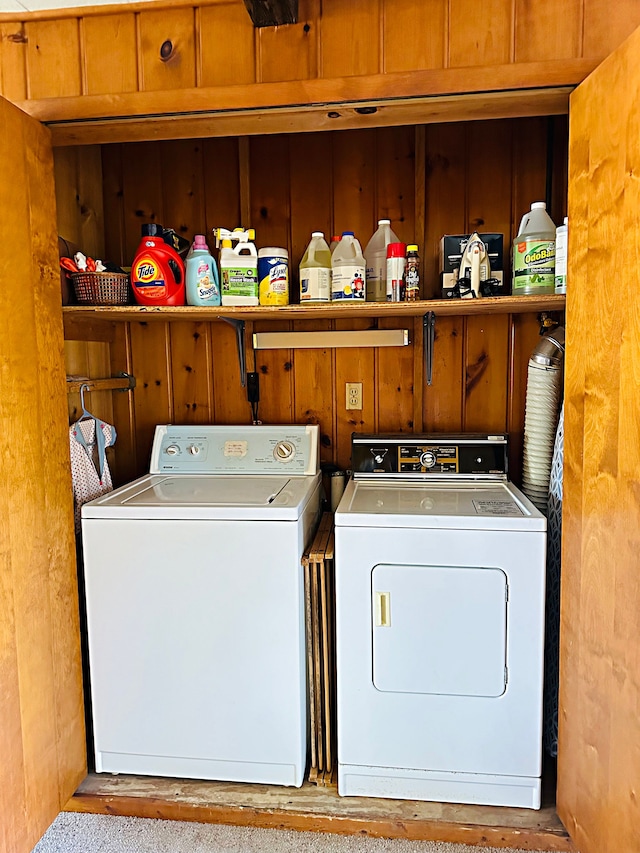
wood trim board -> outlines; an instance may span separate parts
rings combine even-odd
[[[137,141],[227,137],[238,135],[246,136],[401,126],[409,123],[422,124],[567,114],[569,98],[572,88],[566,86],[522,91],[483,92],[475,94],[437,95],[394,102],[354,102],[290,107],[267,107],[243,110],[205,110],[190,113],[162,114],[139,114],[81,119],[50,120],[45,122],[50,129],[54,147]],[[358,111],[375,108],[375,113],[363,113]]]
[[[497,848],[512,847],[523,850],[576,851],[551,804],[538,811],[520,809],[339,796],[334,786],[321,786],[306,782],[298,788],[132,776],[90,774],[65,806],[64,811],[132,816],[269,828],[415,840],[430,840]]]
[[[102,95],[70,95],[62,97],[30,98],[15,104],[44,123],[126,117],[175,116],[188,112],[216,112],[283,108],[328,107],[340,105],[369,106],[406,99],[489,93],[511,93],[515,96],[531,97],[539,90],[573,90],[597,65],[593,60],[573,59],[498,65],[484,67],[436,69],[302,80],[184,88],[178,94],[172,89]]]

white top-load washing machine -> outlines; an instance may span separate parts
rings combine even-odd
[[[90,675],[96,771],[115,772],[301,786],[303,782],[307,751],[307,718],[303,572],[301,558],[319,519],[321,486],[319,470],[318,426],[162,426],[156,428],[149,474],[82,507],[82,526]]]
[[[335,514],[336,541],[338,786],[339,794],[539,808],[541,791],[543,663],[546,519],[507,478],[507,442],[504,436],[447,435],[377,436],[353,435],[352,448],[353,479],[348,484]]]

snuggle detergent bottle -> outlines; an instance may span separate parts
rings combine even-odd
[[[186,297],[188,305],[206,307],[219,306],[221,302],[219,277],[216,263],[210,252],[204,235],[195,235],[193,243],[185,262],[186,276]]]
[[[156,306],[176,306],[185,304],[185,270],[183,261],[174,248],[166,243],[163,238],[163,229],[161,225],[151,223],[142,225],[142,237],[132,264],[131,275],[131,285],[135,300],[139,305]]]

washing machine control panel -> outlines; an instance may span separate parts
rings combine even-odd
[[[228,474],[276,474],[299,475],[316,474],[319,469],[318,441],[320,428],[316,425],[299,426],[295,425],[273,426],[162,425],[157,427],[153,443],[150,473]]]
[[[503,435],[451,435],[439,434],[407,436],[401,435],[369,435],[353,434],[352,439],[352,469],[355,477],[382,476],[403,478],[432,477],[480,477],[507,478],[507,438]]]

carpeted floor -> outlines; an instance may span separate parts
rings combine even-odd
[[[35,848],[33,853],[266,853],[376,853],[514,853],[513,849],[478,848],[466,845],[344,836],[321,833],[300,832],[183,822],[72,813],[61,813]]]

